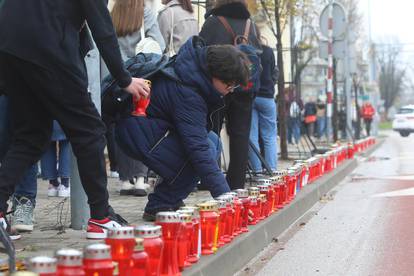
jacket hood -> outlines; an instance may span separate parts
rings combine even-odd
[[[209,74],[207,68],[207,48],[204,41],[199,36],[193,36],[181,47],[177,55],[174,67],[176,73],[185,85],[196,88],[198,93],[201,95],[210,107],[223,103],[223,97],[212,84],[212,78]]]
[[[243,3],[237,2],[233,2],[235,3],[231,3],[214,8],[205,14],[205,18],[209,17],[211,15],[229,17],[227,18],[242,19],[247,19],[251,17],[250,13],[247,8]]]

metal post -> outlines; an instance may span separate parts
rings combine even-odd
[[[349,30],[350,32],[349,28],[346,33],[345,41],[346,53],[346,57],[344,61],[345,71],[344,69],[345,75],[345,84],[346,106],[346,125],[347,129],[352,129],[352,109],[351,94],[352,86],[351,69],[350,71],[351,63],[351,58],[355,58],[350,56],[352,55],[351,54],[349,42]],[[352,139],[352,133],[346,131],[347,135],[347,139],[350,140]]]
[[[332,130],[332,116],[333,110],[332,106],[333,98],[333,0],[330,0],[329,4],[328,17],[328,59],[327,82],[327,124],[328,142],[331,136]]]
[[[87,197],[84,190],[79,176],[76,158],[73,154],[71,182],[71,228],[77,230],[81,230],[85,229],[90,216],[89,207],[87,203]],[[101,91],[100,82],[100,58],[98,50],[95,48],[88,53],[85,59],[88,74],[89,84],[88,90],[91,94],[92,99],[99,112],[101,107],[100,96]]]

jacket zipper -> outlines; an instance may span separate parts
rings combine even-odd
[[[149,153],[152,153],[159,144],[169,135],[170,131],[171,130],[167,130],[163,137],[160,138],[154,146],[153,145],[149,151]]]
[[[169,185],[173,184],[180,175],[188,163],[189,161],[189,159],[187,159],[184,163],[183,165],[177,173],[175,177],[169,182]],[[213,121],[212,116],[217,112],[225,107],[225,104],[224,104],[219,108],[217,109],[212,112],[211,113],[209,117],[210,119],[211,124],[213,125]],[[220,140],[220,137],[219,138]]]
[[[189,161],[189,159],[187,159],[184,163],[183,165],[177,173],[176,176],[167,184],[169,185],[173,184],[180,175],[188,163]]]

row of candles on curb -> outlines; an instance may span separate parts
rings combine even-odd
[[[334,169],[344,160],[353,158],[355,152],[361,152],[376,142],[374,138],[370,137],[345,146],[336,146],[325,154],[316,156],[304,161],[296,161],[294,165],[287,170],[278,172],[274,177],[254,179],[255,186],[245,189],[240,189],[222,195],[214,200],[210,200],[193,206],[185,206],[174,212],[161,212],[156,215],[156,221],[154,225],[143,225],[135,227],[125,227],[108,230],[108,236],[103,243],[93,244],[86,246],[83,253],[73,249],[61,249],[56,252],[55,258],[47,257],[35,257],[29,260],[27,269],[41,276],[111,276],[115,275],[126,276],[136,276],[140,275],[155,276],[179,276],[184,269],[198,262],[200,256],[213,254],[221,247],[229,243],[238,236],[249,231],[248,226],[257,224],[282,208],[292,201],[299,190],[324,174]],[[18,272],[13,275],[37,275],[30,272]]]

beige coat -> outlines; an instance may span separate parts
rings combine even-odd
[[[170,53],[170,49],[171,47],[176,54],[180,48],[191,36],[198,35],[198,23],[193,14],[183,9],[177,0],[171,0],[159,13],[158,18],[158,22],[161,33],[165,41],[166,46],[165,53]],[[171,33],[173,33],[173,38],[171,42]]]

